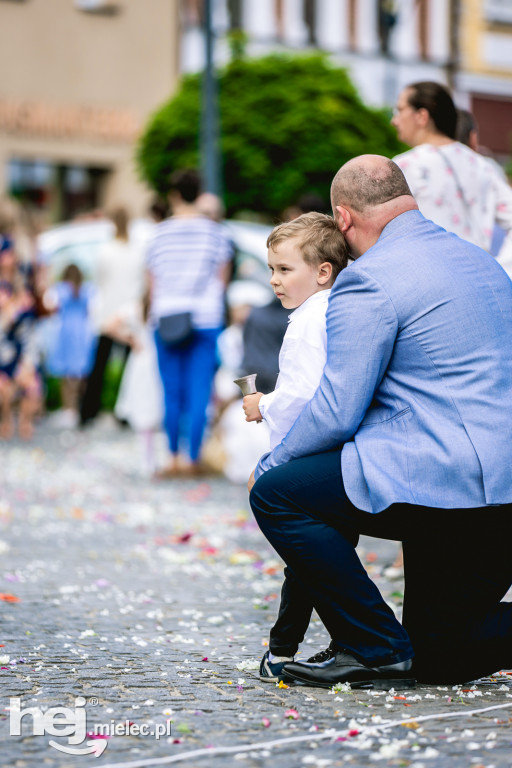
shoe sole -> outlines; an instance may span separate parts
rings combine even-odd
[[[415,688],[417,682],[415,678],[398,678],[400,679],[375,680],[356,682],[350,683],[352,689],[364,689],[368,688],[376,690],[388,690],[392,688],[396,690],[403,690]]]
[[[363,689],[384,690],[386,691],[392,688],[395,690],[403,690],[416,688],[416,678],[400,678],[398,679],[379,679],[349,682],[351,689],[359,690]],[[294,673],[293,678],[290,674],[291,679],[302,683],[311,687],[320,687],[329,689],[341,683],[330,683],[314,682],[300,677]]]
[[[274,676],[271,677],[259,675],[259,680],[263,682],[276,683],[282,682],[286,683],[295,682],[290,676],[282,674],[284,675]]]

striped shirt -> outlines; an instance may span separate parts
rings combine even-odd
[[[183,312],[192,312],[194,328],[217,328],[223,325],[224,307],[224,284],[220,277],[221,268],[233,257],[233,246],[223,226],[203,216],[170,218],[157,226],[155,235],[149,246],[147,256],[147,266],[152,279],[151,319],[156,322],[163,316]]]

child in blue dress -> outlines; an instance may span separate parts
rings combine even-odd
[[[45,298],[45,304],[56,311],[58,318],[58,325],[55,343],[48,357],[47,368],[50,374],[60,379],[62,406],[62,426],[75,426],[78,420],[78,406],[80,390],[86,377],[91,370],[94,347],[94,336],[89,319],[89,306],[92,293],[90,286],[83,283],[83,276],[77,265],[71,264],[64,270],[61,281],[50,290]]]

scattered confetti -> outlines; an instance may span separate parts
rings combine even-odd
[[[260,663],[257,659],[251,659],[236,664],[236,669],[240,671],[255,670],[259,669]]]
[[[40,451],[36,462],[24,446],[3,451],[7,462],[6,514],[0,513],[2,539],[17,541],[2,557],[5,587],[18,588],[22,605],[5,611],[10,617],[0,663],[10,690],[23,692],[23,707],[68,706],[73,699],[61,696],[61,680],[69,681],[69,692],[86,690],[89,739],[106,738],[93,732],[93,723],[123,722],[127,712],[141,722],[172,726],[172,736],[160,745],[169,757],[183,756],[185,765],[202,765],[193,752],[215,755],[236,747],[236,762],[322,766],[380,764],[421,768],[448,761],[456,754],[475,768],[497,767],[509,748],[512,707],[512,671],[504,671],[483,682],[461,686],[418,686],[415,691],[354,691],[346,684],[323,690],[279,682],[276,686],[259,682],[260,647],[268,648],[268,631],[276,617],[283,565],[262,536],[248,508],[246,498],[216,478],[211,484],[132,482],[139,461],[132,434],[116,432],[110,446],[85,431],[58,458]],[[383,563],[392,562],[374,540],[373,551],[360,556],[397,613],[404,595],[385,579]],[[157,754],[154,743],[122,737],[108,747],[124,750],[111,759],[146,762]],[[325,629],[315,614],[301,651],[305,659],[327,642]],[[34,749],[34,738],[17,743],[20,765]],[[18,534],[28,541],[25,549],[19,547]],[[8,721],[9,711],[2,709],[0,720]],[[46,739],[40,748],[48,751]]]

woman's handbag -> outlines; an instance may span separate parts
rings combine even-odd
[[[184,312],[162,317],[159,320],[158,332],[163,342],[171,346],[183,346],[190,341],[193,332],[192,317],[192,312]]]

